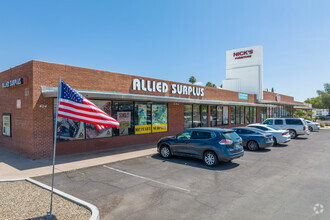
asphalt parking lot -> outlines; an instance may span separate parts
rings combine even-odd
[[[318,132],[313,132],[307,138],[303,136],[293,140],[287,144],[279,145],[257,152],[246,151],[244,157],[228,163],[220,163],[216,168],[209,168],[203,165],[201,160],[177,157],[164,160],[158,155],[152,155],[84,169],[61,173],[55,175],[55,188],[96,205],[100,211],[101,219],[254,219],[330,219],[330,130],[322,130]],[[50,185],[51,176],[44,176],[35,179]]]

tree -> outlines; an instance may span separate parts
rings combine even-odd
[[[221,83],[220,88],[223,88],[223,85]]]
[[[271,92],[274,93],[274,88],[273,89],[272,87]]]
[[[307,103],[312,104],[313,108],[316,108],[321,109],[325,108],[323,104],[320,96],[316,96],[318,97],[309,98],[303,102]]]
[[[216,85],[210,82],[207,82],[205,86],[207,87],[216,88],[217,88]]]
[[[330,83],[325,83],[324,86],[324,91],[318,90],[317,92],[320,98],[322,103],[325,108],[328,108],[328,114],[330,114]]]
[[[189,82],[192,84],[196,83],[196,78],[193,76],[192,75],[189,79]]]

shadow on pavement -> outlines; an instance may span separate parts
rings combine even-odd
[[[247,151],[254,153],[266,153],[272,150],[270,149],[266,148],[268,149],[260,149],[255,151],[251,151],[247,149],[244,150]]]
[[[239,166],[239,164],[234,162],[219,162],[219,164],[217,166],[213,167],[209,167],[204,164],[203,161],[195,158],[184,157],[176,156],[172,156],[172,157],[167,159],[163,158],[158,154],[155,154],[151,156],[151,158],[163,161],[164,162],[174,163],[189,166],[203,169],[212,170],[229,170],[235,168]]]
[[[147,144],[140,144],[138,145],[121,147],[95,151],[78,153],[58,156],[56,156],[56,165],[61,164],[90,159],[126,153],[142,150],[152,149],[156,147],[156,143],[151,143]],[[0,163],[4,163],[15,168],[19,170],[26,170],[43,167],[52,165],[52,157],[48,158],[38,159],[34,160],[0,147]]]
[[[307,137],[298,137],[294,139],[292,140],[307,140],[309,138]]]
[[[275,144],[277,145],[273,145],[272,147],[288,147],[288,144]]]

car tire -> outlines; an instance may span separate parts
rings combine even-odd
[[[277,138],[273,137],[273,142],[274,140],[273,146],[278,144],[276,139]]]
[[[213,167],[217,165],[218,163],[219,162],[217,157],[215,153],[211,151],[206,151],[203,156],[203,160],[205,165],[208,166]]]
[[[297,134],[295,130],[290,129],[289,132],[291,139],[295,139],[297,136]]]
[[[172,155],[170,148],[166,145],[162,145],[160,148],[160,155],[164,158],[170,158]]]
[[[313,129],[310,125],[309,128],[310,132],[313,132]]]
[[[252,140],[247,143],[247,148],[251,151],[255,151],[259,149],[258,143],[255,141]]]

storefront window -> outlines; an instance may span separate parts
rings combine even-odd
[[[200,105],[193,105],[193,127],[201,127],[201,118]]]
[[[233,125],[237,124],[235,122],[235,106],[231,106],[231,124]]]
[[[153,133],[160,132],[166,132],[168,129],[168,113],[167,104],[152,104],[152,131]]]
[[[142,134],[151,133],[151,104],[145,103],[140,103],[136,102],[135,105],[134,114],[135,124],[134,131],[135,129],[135,134]]]
[[[244,107],[242,106],[239,107],[240,111],[239,109],[240,113],[240,124],[244,124]]]
[[[217,106],[213,105],[211,106],[210,107],[210,112],[211,110],[210,115],[210,126],[213,127],[217,126],[217,118],[218,120],[217,115]]]
[[[58,117],[57,120],[57,141],[61,142],[62,141],[82,140],[85,139],[85,123],[73,120],[66,118]],[[55,111],[57,107],[57,99],[54,99],[54,120],[55,122],[56,111]]]
[[[184,127],[185,129],[192,128],[192,105],[184,105]]]
[[[228,125],[229,121],[229,113],[228,106],[223,106],[223,125]]]
[[[208,127],[208,105],[201,105],[201,127]]]
[[[103,129],[98,131],[94,125],[94,124],[85,123],[86,140],[87,139],[100,138],[111,137],[112,135],[112,129],[111,127],[107,127]],[[113,115],[111,113],[111,101],[95,100],[91,100],[92,104],[93,103],[102,110],[109,115]]]
[[[133,113],[134,107],[133,102],[125,101],[114,101],[113,103],[112,110],[113,118],[114,118],[120,123],[119,128],[113,128],[113,136],[119,136],[132,135],[135,133],[134,128]]]
[[[267,119],[267,107],[261,107],[260,111],[261,121],[265,121],[263,120]]]
[[[250,111],[251,107],[246,107],[246,112],[245,110],[246,116],[246,123],[249,124],[251,123],[251,115]]]
[[[219,126],[223,124],[223,111],[222,106],[217,106],[217,126]]]
[[[257,121],[257,114],[256,107],[252,107],[253,111],[252,115],[253,113],[252,119],[253,117],[253,119],[252,123],[256,123]]]

